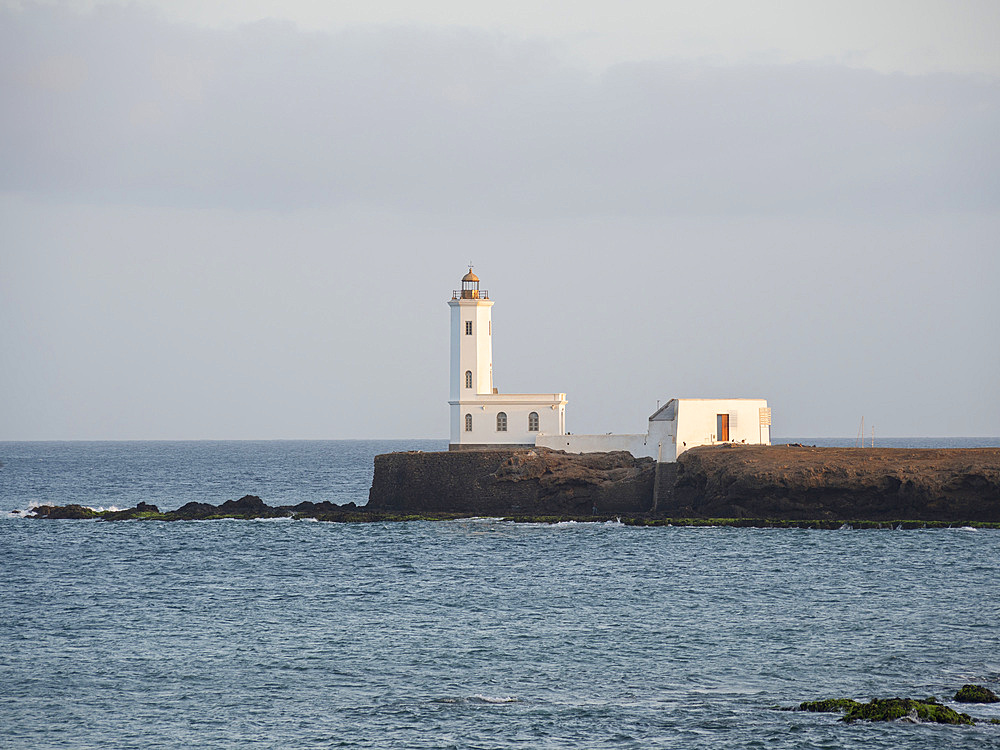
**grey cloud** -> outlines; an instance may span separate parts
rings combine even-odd
[[[910,77],[808,65],[717,68],[672,62],[620,65],[599,76],[562,67],[542,47],[480,32],[381,28],[329,34],[303,33],[286,24],[263,22],[224,32],[168,23],[142,10],[105,7],[87,16],[39,7],[3,12],[0,37],[5,117],[0,125],[0,185],[4,190],[76,195],[90,200],[161,205],[251,208],[365,203],[382,207],[530,215],[881,211],[917,211],[996,207],[1000,193],[1000,98],[996,80],[948,75]]]

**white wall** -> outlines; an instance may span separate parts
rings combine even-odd
[[[635,457],[648,457],[657,458],[657,443],[648,443],[646,434],[567,435],[538,434],[535,442],[536,446],[565,451],[569,453],[583,453],[621,451],[627,451]]]
[[[478,304],[473,309],[475,314],[473,338],[475,342],[475,369],[473,370],[474,388],[478,394],[492,394],[494,386],[493,381],[492,337],[491,326],[491,309],[493,302],[477,300]]]
[[[677,444],[675,439],[677,424],[675,420],[667,421],[656,421],[650,420],[648,429],[647,442],[653,446],[654,451],[653,455],[661,462],[667,463],[676,461],[677,455]]]
[[[649,441],[663,444],[661,461],[673,461],[683,452],[697,446],[719,443],[718,426],[718,414],[729,414],[729,442],[744,442],[748,444],[770,444],[769,426],[760,427],[760,409],[768,407],[765,399],[676,399],[672,421],[655,415],[649,420]]]
[[[561,394],[502,394],[478,396],[450,403],[451,419],[451,444],[516,444],[533,445],[537,436],[541,433],[558,434],[564,421],[565,395]],[[507,415],[507,432],[497,432],[497,416],[501,411]],[[536,412],[539,417],[539,431],[528,431],[530,412]],[[473,431],[465,431],[465,414],[471,414]]]
[[[451,339],[450,364],[451,370],[449,400],[456,401],[474,395],[491,394],[493,388],[492,361],[491,310],[493,302],[485,299],[454,299],[449,301],[451,312]],[[465,386],[465,374],[469,370],[473,375],[473,388],[468,390]],[[473,323],[472,335],[464,333],[467,320]]]

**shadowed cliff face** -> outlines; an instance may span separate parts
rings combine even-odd
[[[1000,449],[881,449],[739,446],[718,446],[693,449],[680,456],[677,479],[670,492],[662,493],[657,512],[667,515],[705,517],[745,518],[973,521],[1000,522]]]
[[[479,515],[544,514],[589,515],[593,513],[641,513],[651,509],[655,462],[651,459],[636,459],[626,452],[574,455],[543,449],[519,449],[508,451],[466,451],[434,453],[407,452],[376,456],[374,479],[367,508],[408,512],[453,512]]]
[[[1000,449],[934,450],[862,449],[726,445],[693,449],[682,454],[678,463],[661,465],[655,516],[674,518],[741,518],[809,520],[1000,522]],[[377,456],[368,510],[414,513],[457,513],[479,515],[553,515],[582,516],[611,513],[640,514],[652,511],[656,464],[650,459],[635,459],[626,452],[576,455],[542,449],[522,449],[507,451],[468,451],[445,453],[400,453]]]

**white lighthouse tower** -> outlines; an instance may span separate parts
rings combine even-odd
[[[454,290],[449,304],[451,311],[451,364],[449,401],[451,429],[450,450],[534,446],[538,434],[559,435],[565,434],[565,393],[529,394],[500,394],[493,381],[491,301],[487,291],[479,289],[480,282],[470,266],[468,273],[463,277],[460,290]]]

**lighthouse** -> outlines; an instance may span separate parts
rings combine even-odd
[[[480,288],[480,281],[470,268],[461,280],[461,288],[452,292],[450,324],[450,450],[499,448],[521,446],[534,446],[538,435],[563,435],[565,431],[565,393],[501,394],[494,383],[492,343],[492,308],[494,303],[487,291]]]
[[[492,373],[492,330],[491,311],[493,304],[486,291],[480,290],[480,281],[470,267],[469,272],[462,278],[461,289],[453,293],[453,297],[449,304],[451,308],[451,357],[450,400],[459,401],[465,390],[465,395],[488,395],[494,393]]]

